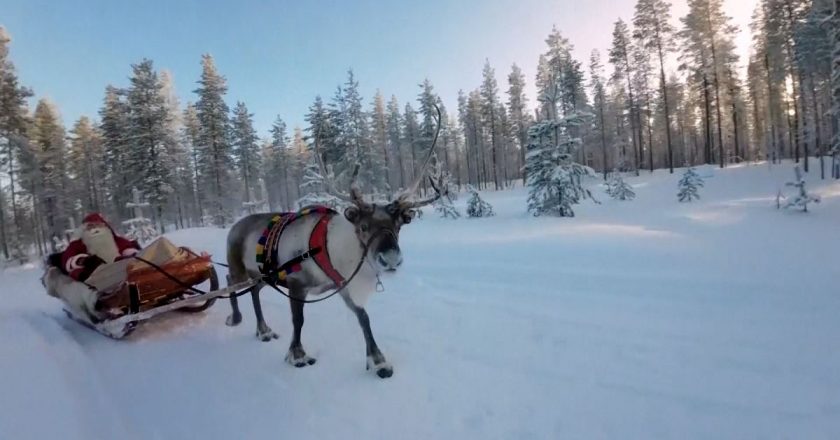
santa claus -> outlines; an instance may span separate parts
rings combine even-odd
[[[113,262],[136,254],[140,248],[139,243],[117,235],[100,214],[92,213],[85,217],[82,224],[80,238],[71,242],[61,256],[61,264],[65,271],[75,280],[84,281],[101,265]]]

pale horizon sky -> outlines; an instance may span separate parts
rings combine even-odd
[[[17,68],[21,83],[34,89],[37,98],[47,97],[58,106],[67,129],[83,114],[97,120],[106,85],[127,86],[132,64],[144,58],[153,59],[156,68],[170,70],[182,105],[197,98],[192,92],[200,75],[201,53],[213,54],[219,70],[228,80],[227,102],[232,108],[238,100],[247,103],[260,136],[265,136],[277,114],[291,127],[303,125],[303,117],[317,94],[328,100],[345,80],[347,68],[353,68],[368,110],[377,88],[387,97],[395,94],[403,107],[409,99],[415,108],[420,82],[429,77],[450,112],[456,112],[457,91],[478,88],[485,59],[495,68],[500,91],[505,92],[511,64],[516,63],[523,69],[528,85],[530,105],[534,105],[533,84],[539,54],[545,50],[544,40],[554,24],[575,46],[575,56],[587,67],[590,52],[598,48],[609,73],[606,55],[610,45],[613,23],[619,18],[631,23],[635,0],[592,0],[588,1],[542,0],[428,1],[407,3],[378,0],[289,2],[252,0],[234,3],[215,0],[120,2],[105,0],[83,1],[5,0],[0,22],[12,36],[11,57]],[[727,13],[742,30],[737,38],[742,64],[748,52],[750,18],[757,0],[724,0]],[[672,11],[674,26],[687,11],[686,0],[674,0]]]

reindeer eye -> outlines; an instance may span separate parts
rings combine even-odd
[[[368,232],[369,230],[369,225],[366,223],[362,223],[360,226],[361,231],[364,232]]]

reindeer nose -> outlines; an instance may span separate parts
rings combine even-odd
[[[378,253],[376,260],[381,269],[387,271],[395,271],[402,263],[402,258],[401,254],[397,252],[389,251],[389,252]]]

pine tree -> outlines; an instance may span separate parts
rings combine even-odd
[[[191,176],[184,181],[189,183],[193,196],[194,205],[192,215],[199,223],[203,225],[204,212],[203,211],[204,205],[203,201],[206,200],[206,187],[200,183],[206,181],[200,176],[203,168],[200,161],[201,157],[200,136],[201,126],[195,106],[191,103],[188,103],[183,111],[182,120],[181,136],[183,148],[190,162]]]
[[[605,111],[606,113],[606,93],[605,86],[602,74],[603,67],[600,60],[600,54],[597,50],[593,50],[590,59],[590,77],[593,95],[594,109],[597,116],[595,119],[595,124],[600,135],[602,151],[602,162],[604,179],[606,180],[608,167],[607,162],[608,158],[607,147],[607,133]]]
[[[481,98],[481,109],[484,125],[489,129],[492,178],[496,190],[502,189],[500,178],[498,177],[500,164],[499,153],[499,141],[500,135],[499,131],[498,99],[498,86],[495,77],[495,70],[489,65],[489,60],[485,60],[485,63],[482,74],[483,79],[480,90]]]
[[[4,172],[8,178],[10,212],[14,228],[11,232],[12,237],[8,237],[7,222],[7,209],[4,185],[0,183],[0,245],[5,258],[11,258],[10,246],[17,255],[22,255],[21,238],[25,224],[22,220],[23,215],[19,206],[20,178],[18,171],[17,151],[24,147],[26,127],[28,123],[27,99],[33,95],[32,91],[19,85],[15,67],[8,56],[11,39],[4,27],[0,26],[0,172]]]
[[[89,118],[83,116],[75,124],[71,131],[70,146],[67,155],[67,171],[72,177],[72,188],[75,196],[85,212],[98,212],[102,210],[105,171],[103,167],[103,155],[102,140]]]
[[[625,182],[619,172],[614,171],[610,176],[607,182],[607,189],[606,191],[609,196],[616,200],[627,201],[635,199],[635,193],[630,185]]]
[[[704,186],[704,183],[702,179],[696,172],[694,168],[687,168],[682,177],[678,183],[678,200],[681,202],[690,202],[696,199],[700,199],[698,192],[699,188]]]
[[[673,173],[674,164],[673,159],[673,149],[671,137],[671,124],[669,102],[667,92],[665,70],[664,71],[665,58],[674,48],[672,36],[676,30],[670,25],[670,4],[663,0],[637,0],[634,22],[636,29],[636,38],[640,40],[646,50],[655,50],[659,62],[660,84],[660,92],[664,109],[666,141],[667,145],[669,171]]]
[[[409,152],[405,160],[406,164],[406,181],[410,182],[415,179],[416,165],[418,158],[418,149],[421,142],[421,136],[420,125],[417,119],[417,114],[410,104],[406,103],[403,116],[403,148]]]
[[[165,148],[171,167],[172,180],[170,184],[173,190],[168,210],[174,221],[175,227],[180,228],[192,226],[199,218],[195,213],[198,207],[193,181],[195,173],[193,163],[191,148],[192,144],[187,142],[184,136],[184,114],[180,108],[180,102],[176,92],[173,75],[166,69],[160,71],[159,77],[161,86],[160,92],[168,115],[168,122],[165,126]]]
[[[20,157],[22,184],[32,198],[36,214],[42,219],[42,223],[38,225],[45,242],[50,243],[53,252],[57,250],[53,238],[62,236],[68,227],[67,220],[69,211],[68,200],[65,195],[67,185],[64,159],[65,155],[65,132],[54,105],[45,99],[40,99],[34,113],[30,141]]]
[[[442,104],[434,89],[430,80],[426,79],[419,85],[421,92],[418,96],[418,103],[419,107],[418,112],[420,119],[419,136],[413,144],[412,157],[412,174],[423,165],[417,162],[425,157],[432,146],[438,126],[443,120],[439,121],[436,107],[445,112]],[[423,191],[427,190],[425,179],[422,183]]]
[[[327,177],[323,175],[319,164],[314,152],[312,152],[311,157],[304,169],[302,180],[300,186],[301,197],[297,202],[298,208],[315,205],[326,206],[334,209],[338,209],[344,206],[344,202],[328,192],[326,189],[325,178],[335,179],[331,172]]]
[[[528,129],[533,122],[527,108],[527,97],[525,93],[525,78],[520,68],[514,63],[508,78],[508,113],[510,116],[510,122],[517,142],[517,146],[519,153],[519,159],[518,168],[523,171],[525,164],[525,152],[528,141]]]
[[[574,211],[572,206],[587,198],[592,198],[591,192],[582,186],[582,179],[587,176],[594,176],[594,170],[574,162],[574,151],[580,143],[580,139],[571,137],[569,133],[571,128],[583,123],[584,118],[576,114],[558,120],[546,120],[539,122],[530,128],[529,133],[530,141],[526,158],[526,166],[528,178],[527,184],[529,188],[528,209],[534,216],[550,215],[564,217],[574,217]]]
[[[130,173],[124,172],[130,150],[128,139],[129,112],[125,97],[125,91],[110,85],[106,87],[103,106],[100,111],[100,130],[102,134],[106,177],[106,199],[112,202],[111,211],[115,220],[129,218],[130,214],[124,205],[130,201],[131,188]]]
[[[635,174],[639,175],[639,156],[641,148],[641,120],[636,100],[637,92],[633,87],[633,79],[635,75],[631,61],[632,47],[630,32],[626,24],[620,18],[614,25],[612,46],[609,53],[609,61],[614,67],[613,81],[618,84],[626,80],[629,109],[629,123],[633,148],[633,163]]]
[[[221,227],[233,220],[229,208],[232,203],[227,191],[232,181],[231,171],[234,167],[230,137],[230,123],[228,117],[229,109],[224,100],[224,95],[227,91],[226,79],[217,72],[212,56],[205,54],[202,58],[202,73],[198,88],[195,92],[199,98],[195,105],[200,126],[198,144],[201,185],[207,188],[205,203],[210,207],[214,224]]]
[[[259,178],[261,166],[261,159],[257,142],[258,138],[253,126],[252,116],[243,102],[237,102],[233,112],[231,134],[234,159],[244,186],[244,196],[243,205],[251,214],[256,206],[251,203],[259,201],[259,191],[260,185]]]
[[[811,194],[807,191],[805,179],[799,166],[795,166],[794,170],[795,174],[795,181],[787,182],[785,186],[795,188],[796,192],[792,197],[786,199],[786,203],[780,206],[785,209],[792,208],[801,208],[803,212],[808,212],[808,203],[820,203],[820,198]]]
[[[391,169],[391,160],[389,152],[388,139],[388,119],[386,115],[384,99],[379,90],[377,90],[373,102],[373,107],[371,110],[371,125],[370,129],[372,146],[373,151],[377,154],[381,153],[381,158],[384,168],[385,176],[385,181],[389,188],[394,185]]]
[[[395,166],[396,172],[389,173],[393,180],[389,182],[392,188],[405,188],[406,186],[404,157],[402,152],[403,148],[402,116],[400,112],[400,107],[396,97],[392,95],[387,107],[387,120],[386,124],[387,136],[387,149],[391,152],[390,156],[394,158],[394,164],[388,167]]]
[[[466,188],[470,193],[470,197],[467,202],[467,213],[468,217],[473,218],[491,217],[495,215],[491,205],[480,197],[477,189],[471,185]]]
[[[151,60],[144,60],[140,63],[132,66],[133,74],[130,79],[131,84],[127,92],[127,105],[128,113],[127,124],[128,144],[129,148],[124,169],[132,170],[132,179],[134,184],[144,195],[151,206],[153,217],[159,224],[164,232],[163,210],[173,192],[172,181],[174,164],[171,159],[169,145],[174,140],[169,137],[175,135],[169,131],[171,119],[162,91],[162,86]]]
[[[451,219],[455,220],[461,217],[461,214],[453,204],[454,196],[449,190],[451,183],[451,178],[448,173],[442,170],[440,162],[435,162],[433,174],[441,177],[443,188],[438,188],[443,194],[443,196],[437,199],[433,204],[435,211],[443,218]]]

